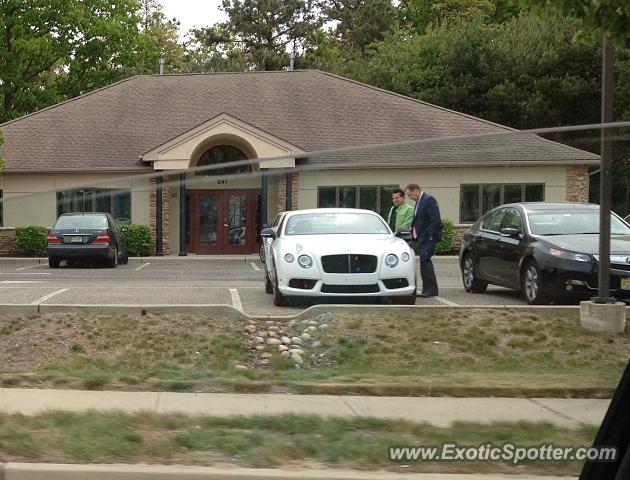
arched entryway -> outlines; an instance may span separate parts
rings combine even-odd
[[[247,188],[245,180],[251,180],[250,173],[256,173],[256,168],[249,164],[229,165],[250,158],[244,149],[232,144],[218,143],[206,147],[197,160],[194,173],[195,180],[186,191],[186,240],[188,252],[203,254],[230,254],[249,253],[256,250],[257,208],[259,188]],[[221,164],[229,164],[221,168]]]

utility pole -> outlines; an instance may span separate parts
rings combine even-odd
[[[610,297],[610,254],[611,234],[612,174],[613,140],[614,130],[610,128],[601,128],[601,135],[600,197],[600,216],[598,297],[593,300],[598,303],[613,303],[616,301]],[[605,34],[603,44],[602,93],[601,121],[604,125],[614,122],[613,109],[613,101],[615,84],[614,77],[614,47]]]

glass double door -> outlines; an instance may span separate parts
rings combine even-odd
[[[209,254],[225,254],[250,253],[256,251],[256,201],[258,192],[250,190],[231,191],[221,190],[196,190],[187,192],[186,206],[187,214],[187,250],[192,253]]]

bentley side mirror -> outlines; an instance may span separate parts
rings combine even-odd
[[[410,228],[406,227],[401,227],[399,230],[395,235],[400,238],[403,238],[410,237],[412,231]]]
[[[260,232],[261,237],[266,238],[276,239],[276,234],[273,229],[269,228],[265,228]]]

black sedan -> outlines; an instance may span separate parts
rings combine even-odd
[[[47,237],[47,254],[50,268],[58,268],[61,261],[73,262],[80,261],[104,261],[111,267],[115,267],[119,264],[126,264],[128,260],[128,254],[127,243],[123,233],[123,229],[109,213],[89,213],[72,213],[62,214],[57,220]]]
[[[519,203],[500,206],[487,213],[470,228],[463,238],[460,253],[460,264],[465,290],[472,293],[484,293],[489,283],[521,291],[528,304],[545,304],[569,296],[585,298],[596,295],[598,286],[599,206],[591,204],[561,203]],[[611,294],[619,299],[630,299],[630,226],[614,213],[611,218]]]

